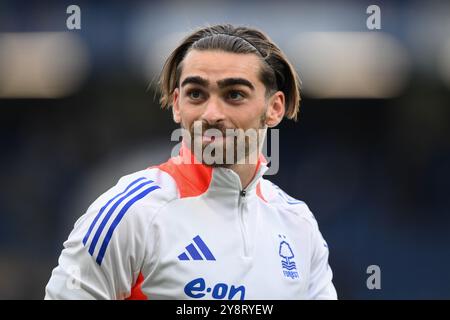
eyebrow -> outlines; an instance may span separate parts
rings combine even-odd
[[[229,86],[239,85],[243,85],[248,87],[252,90],[256,90],[255,89],[252,83],[246,79],[242,78],[228,78],[217,81],[218,87],[222,89]],[[181,86],[182,87],[188,84],[195,84],[206,87],[209,85],[209,81],[199,76],[191,76],[186,78],[182,81]]]
[[[228,78],[221,80],[217,81],[219,88],[222,88],[235,85],[243,85],[248,87],[252,90],[256,90],[255,89],[251,82],[243,78]]]
[[[183,80],[182,84],[181,82],[181,87],[183,87],[188,84],[197,84],[206,87],[209,85],[209,81],[199,76],[190,76]]]

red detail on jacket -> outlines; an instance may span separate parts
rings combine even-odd
[[[142,273],[139,273],[139,275],[134,286],[132,287],[130,296],[127,298],[125,299],[128,300],[148,300],[147,296],[142,292],[142,290],[141,286],[144,280]]]

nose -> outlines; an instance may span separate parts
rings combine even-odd
[[[223,113],[222,107],[217,99],[211,97],[208,101],[205,107],[205,109],[202,115],[202,120],[207,122],[210,124],[214,124],[223,121],[225,117]]]

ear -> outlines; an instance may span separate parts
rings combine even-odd
[[[268,107],[266,113],[266,118],[265,122],[268,127],[274,127],[279,124],[282,120],[284,116],[285,112],[285,97],[283,92],[282,91],[278,91],[271,96],[273,97],[270,97]]]
[[[175,123],[179,124],[181,121],[180,111],[179,102],[180,95],[178,87],[177,89],[176,87],[173,93],[173,107],[172,105],[173,118],[175,122]]]

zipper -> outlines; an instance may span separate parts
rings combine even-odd
[[[241,190],[239,194],[238,207],[239,207],[238,211],[241,228],[242,235],[243,239],[244,252],[244,256],[247,257],[250,255],[248,227],[247,224],[248,217],[247,217],[246,202],[247,201],[246,194],[246,190]]]

